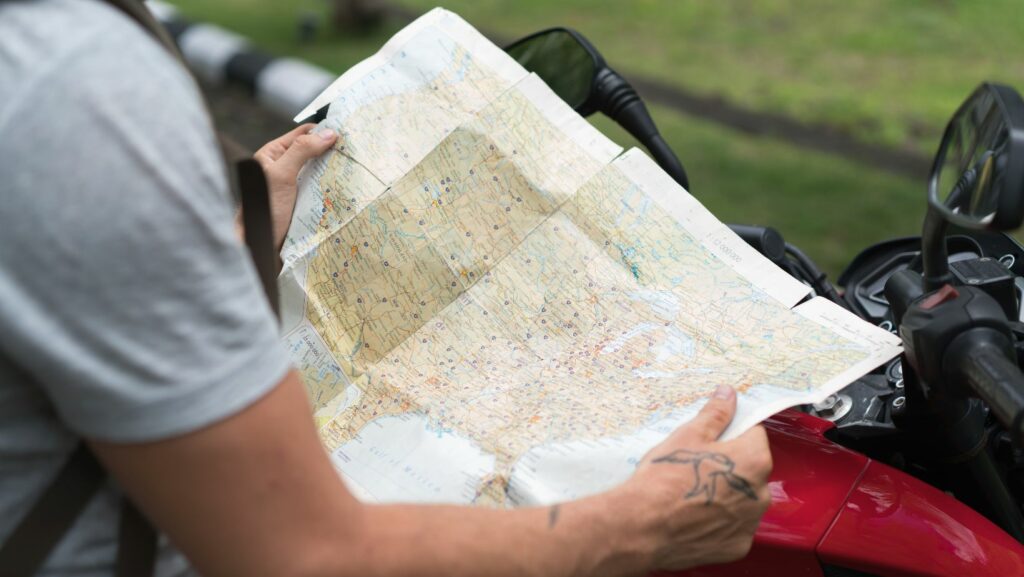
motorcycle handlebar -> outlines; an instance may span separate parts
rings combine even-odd
[[[777,265],[781,265],[785,259],[786,244],[780,233],[775,228],[735,224],[727,224],[729,228],[744,241]]]
[[[1018,447],[1024,447],[1024,374],[1015,362],[1015,357],[1009,338],[1003,333],[991,328],[974,328],[960,335],[951,342],[946,354],[945,365],[957,379],[967,383],[972,391],[987,404],[999,423],[1005,427]]]

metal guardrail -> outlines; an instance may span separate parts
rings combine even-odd
[[[265,107],[289,119],[299,112],[318,95],[336,78],[337,74],[298,59],[275,56],[255,48],[244,37],[212,24],[189,22],[172,5],[154,0],[150,0],[145,3],[157,18],[168,30],[178,45],[186,61],[200,79],[215,85],[234,84],[246,88]]]

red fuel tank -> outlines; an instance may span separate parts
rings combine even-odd
[[[910,476],[829,441],[824,435],[832,423],[789,409],[765,421],[774,462],[770,486],[773,501],[756,534],[753,548],[746,558],[730,564],[704,567],[683,572],[660,574],[693,577],[827,577],[831,575],[857,575],[885,577],[911,577],[1024,576],[1024,548],[991,522],[946,494]]]
[[[819,558],[825,563],[856,569],[871,575],[906,577],[1024,576],[1024,547],[993,523],[947,494],[884,464],[872,461],[818,548]]]

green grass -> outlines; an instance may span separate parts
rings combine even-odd
[[[463,0],[445,3],[481,29],[512,37],[551,25],[566,24],[586,32],[614,66],[626,73],[640,72],[763,110],[788,113],[805,120],[825,120],[854,128],[865,138],[899,143],[920,126],[920,133],[940,131],[947,116],[978,79],[955,68],[942,73],[943,82],[923,82],[924,71],[949,66],[948,50],[932,57],[926,51],[940,48],[938,39],[898,39],[891,29],[916,17],[926,23],[939,18],[947,29],[948,2],[891,3],[895,14],[881,19],[878,2],[853,3],[856,15],[823,17],[816,12],[819,2],[793,9],[794,2],[656,2],[652,0],[620,3],[580,2]],[[924,184],[884,173],[829,155],[792,147],[773,139],[754,137],[654,106],[652,113],[668,143],[675,149],[688,169],[694,194],[724,222],[772,225],[814,258],[834,278],[853,255],[869,243],[918,231],[924,210]],[[325,2],[308,0],[292,4],[254,0],[175,0],[187,17],[218,23],[240,32],[268,51],[305,58],[339,73],[377,50],[400,26],[393,23],[381,30],[358,37],[327,33],[308,46],[296,42],[297,15],[304,10],[323,13]],[[594,118],[595,125],[624,147],[635,144],[624,132],[605,119]],[[402,0],[406,6],[433,6],[419,0]],[[902,54],[902,65],[894,58],[875,58],[885,53]],[[846,31],[843,35],[820,29],[824,24]],[[985,64],[977,46],[972,57]]]
[[[878,171],[868,170],[859,165],[834,156],[800,149],[771,139],[741,135],[705,121],[677,114],[654,106],[652,114],[670,145],[678,152],[686,167],[691,184],[691,192],[723,222],[774,226],[789,241],[803,249],[834,279],[855,254],[871,243],[894,237],[919,233],[925,207],[924,184]],[[595,117],[593,123],[615,141],[624,146],[637,146],[636,141],[608,119]]]
[[[446,0],[442,3],[479,27],[513,38],[553,25],[571,26],[586,34],[619,71],[653,77],[705,95],[716,95],[750,108],[786,114],[797,119],[834,124],[867,141],[907,147],[932,155],[947,117],[978,82],[988,79],[1024,86],[1024,9],[1019,0],[958,1],[954,0],[635,0],[631,1],[589,0]],[[419,10],[430,9],[438,0],[400,0],[403,5]]]
[[[824,122],[843,128],[863,140],[932,153],[948,115],[981,80],[996,80],[1024,87],[1024,13],[1018,0],[856,0],[717,0],[713,1],[653,0],[445,0],[439,3],[457,12],[479,28],[511,39],[552,25],[567,25],[586,33],[611,64],[627,74],[642,74],[706,95],[715,95],[753,109],[785,114],[807,122]],[[242,30],[270,50],[296,54],[332,69],[341,71],[371,52],[396,30],[395,26],[358,38],[333,34],[310,46],[299,46],[295,40],[296,16],[300,11],[324,13],[327,1],[277,2],[254,0],[175,0],[186,13]],[[391,0],[419,12],[438,5],[438,0]]]

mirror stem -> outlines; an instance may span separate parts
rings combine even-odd
[[[927,293],[938,289],[952,281],[952,277],[949,271],[946,241],[947,221],[938,211],[929,204],[924,223],[922,235],[922,253],[924,288]]]
[[[655,133],[646,145],[648,149],[651,153],[658,165],[686,190],[689,191],[689,186],[688,177],[680,161],[666,142],[665,142],[660,134]]]
[[[689,190],[688,177],[679,159],[661,136],[647,108],[635,90],[624,78],[609,67],[603,67],[595,77],[595,91],[599,109],[619,124],[645,147],[649,150],[657,164],[685,189]]]

